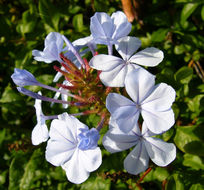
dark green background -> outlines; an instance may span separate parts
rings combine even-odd
[[[1,96],[0,100],[1,110],[0,133],[0,189],[20,190],[37,189],[88,189],[137,189],[136,183],[140,176],[128,175],[123,169],[123,161],[128,152],[119,153],[111,155],[103,149],[103,163],[97,172],[91,173],[90,178],[81,185],[74,185],[68,182],[64,172],[60,167],[54,167],[45,160],[44,154],[46,143],[36,147],[31,144],[30,140],[31,132],[36,123],[34,100],[18,93],[15,86],[10,77],[15,67],[28,70],[35,75],[40,82],[51,85],[55,72],[52,67],[58,63],[49,64],[33,61],[31,50],[36,49],[43,50],[44,40],[48,32],[55,31],[66,35],[72,41],[90,35],[89,25],[91,16],[97,11],[102,11],[110,14],[115,11],[123,9],[120,0],[84,0],[15,0],[11,1],[5,0],[0,0],[0,74],[0,88]],[[204,4],[197,0],[190,1],[186,0],[146,0],[140,1],[139,18],[143,23],[141,26],[136,20],[132,23],[132,31],[130,35],[138,37],[142,40],[142,48],[153,46],[162,50],[165,56],[164,61],[155,68],[148,69],[151,73],[156,74],[157,82],[165,82],[172,86],[178,93],[173,107],[176,119],[175,126],[161,137],[166,141],[173,142],[177,145],[177,159],[166,168],[158,167],[151,163],[152,170],[144,179],[140,186],[145,189],[192,190],[200,190],[204,188],[204,178],[201,172],[204,168],[203,160],[204,152],[203,138],[204,112],[204,78],[202,67],[204,52],[204,38],[203,34],[204,24]],[[59,114],[63,112],[62,108],[56,105],[51,109],[49,103],[44,103],[43,108],[45,114]],[[81,119],[91,127],[95,126],[100,119],[93,115]],[[43,90],[38,87],[28,87],[34,91]],[[52,97],[53,93],[45,91],[48,96]],[[69,108],[69,112],[76,111]],[[101,132],[105,133],[106,129]]]

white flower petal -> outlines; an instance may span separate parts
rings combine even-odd
[[[32,56],[33,55],[35,60],[38,61],[43,62],[50,63],[54,61],[52,58],[46,57],[45,56],[44,52],[37,50],[33,50],[32,52]]]
[[[109,94],[106,99],[106,106],[110,113],[111,113],[111,117],[116,120],[116,122],[121,130],[126,133],[130,131],[137,123],[139,117],[140,111],[136,106],[135,103],[123,96],[115,93],[109,93]]]
[[[106,99],[106,106],[110,113],[112,114],[117,110],[121,108],[119,107],[130,106],[135,106],[135,103],[130,100],[127,98],[123,96],[116,93],[109,93]]]
[[[58,139],[59,140],[54,140],[50,139],[48,142],[46,149],[46,155],[45,153],[46,160],[55,166],[59,166],[63,164],[69,160],[72,156],[77,147],[77,144],[71,143],[69,141],[65,141]]]
[[[170,86],[164,83],[160,83],[154,87],[154,91],[142,102],[142,106],[145,110],[149,110],[162,111],[169,110],[172,104],[175,99],[176,94],[174,89]]]
[[[54,78],[53,81],[53,82],[57,82],[63,75],[61,72],[57,72],[57,73]]]
[[[117,67],[121,65],[124,65],[124,61],[122,59],[115,56],[100,54],[101,55],[97,55],[92,58],[89,63],[90,67],[94,68],[95,69],[105,71],[110,71]]]
[[[121,11],[118,11],[116,12],[111,15],[111,19],[113,20],[115,26],[115,30],[112,36],[115,40],[117,40],[122,37],[127,36],[130,32],[132,27],[131,23],[129,23],[127,18],[125,14]]]
[[[167,143],[163,141],[160,139],[150,137],[146,137],[145,140],[145,145],[148,153],[152,161],[159,166],[166,166],[174,160],[176,156],[176,148],[174,144],[172,143]]]
[[[158,65],[163,59],[164,56],[162,51],[156,48],[152,47],[148,48],[147,48],[141,51],[140,51],[134,55],[128,60],[131,62],[136,63],[140,65],[153,67],[154,66]]]
[[[105,71],[101,72],[100,76],[99,74],[100,79],[105,86],[114,87],[122,87],[124,86],[124,82],[128,69],[129,68],[125,65],[121,65],[123,64],[120,65],[109,71]]]
[[[49,46],[51,42],[55,42],[57,46],[57,47],[61,47],[62,48],[64,41],[63,43],[62,35],[60,33],[54,32],[50,32],[47,36],[45,40],[45,47]]]
[[[99,13],[100,12],[96,12],[91,18],[90,28],[91,32],[92,35],[96,43],[105,44],[106,44],[107,46],[108,42],[107,38],[111,38],[114,30],[114,27],[112,19],[111,20],[110,16],[103,12]]]
[[[152,111],[142,109],[141,112],[143,118],[149,130],[156,134],[159,134],[164,132],[168,130],[173,126],[175,121],[174,116],[173,110],[171,109],[162,112]]]
[[[145,137],[149,137],[157,135],[156,134],[150,131],[147,126],[145,122],[143,122],[142,127],[142,136]]]
[[[127,172],[131,174],[136,175],[144,171],[148,168],[149,158],[149,157],[146,150],[145,145],[140,141],[139,141],[135,148],[131,151],[125,159],[124,162],[124,167],[127,171]]]
[[[83,151],[79,150],[79,157],[81,160],[83,164],[85,169],[87,170],[85,171],[91,172],[96,170],[100,166],[102,162],[102,158],[101,151],[99,147],[98,147],[94,149],[91,149]]]
[[[117,45],[116,43],[115,47],[118,52],[122,57],[125,61],[129,61],[127,60],[132,56],[134,52],[136,52],[141,45],[141,40],[140,42],[139,38],[128,36],[124,37],[119,39]]]
[[[73,126],[72,122],[69,123],[65,121],[57,119],[54,119],[51,124],[49,135],[52,140],[61,141],[66,142],[70,144],[76,144],[77,142],[77,128],[74,127],[76,126]]]
[[[72,133],[75,138],[77,137],[80,132],[81,134],[81,130],[79,129],[88,129],[88,127],[84,124],[78,120],[78,119],[73,116],[68,115],[67,113],[64,113],[60,115],[59,114],[58,118],[66,123],[69,127],[68,127],[69,129]]]
[[[40,124],[38,123],[34,128],[32,131],[31,140],[32,140],[32,144],[34,145],[38,145],[43,142],[46,142],[49,137],[48,129],[45,123],[44,124]]]
[[[116,121],[116,122],[118,125],[121,131],[125,132],[126,133],[127,133],[133,129],[136,124],[137,124],[140,113],[140,110],[135,107],[131,106],[127,107],[122,107],[115,112],[111,115]]]
[[[144,69],[141,68],[139,69],[134,70],[127,75],[125,81],[125,88],[130,97],[134,100],[133,101],[139,104],[150,95],[154,86],[155,82],[155,76],[151,74],[147,71]]]
[[[89,176],[89,172],[85,169],[85,165],[84,164],[79,156],[79,149],[77,149],[74,153],[72,157],[69,161],[62,165],[62,167],[66,172],[67,177],[70,182],[77,184],[79,184],[85,181]]]
[[[137,143],[139,136],[137,132],[138,132],[139,127],[137,125],[134,129],[134,130],[138,131],[133,133],[132,131],[128,133],[125,133],[120,130],[116,122],[111,118],[110,122],[109,123],[109,128],[110,128],[108,132],[104,135],[103,140],[103,145],[106,149],[108,151],[112,153],[119,152],[128,149],[137,144]]]

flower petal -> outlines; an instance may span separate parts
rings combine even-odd
[[[89,63],[90,67],[94,68],[95,69],[104,71],[108,71],[112,70],[121,65],[124,65],[124,61],[122,59],[115,56],[100,54],[101,55],[97,55],[92,58]]]
[[[176,93],[174,89],[170,86],[164,83],[160,83],[154,87],[154,91],[142,102],[142,108],[146,109],[144,110],[149,110],[162,111],[169,110],[172,104],[175,99]]]
[[[134,52],[136,52],[141,45],[141,40],[140,42],[139,38],[128,36],[124,37],[119,39],[117,45],[116,43],[115,47],[118,52],[122,57],[125,61],[129,61],[127,60],[132,56]]]
[[[74,127],[72,123],[67,123],[65,119],[65,121],[57,119],[54,119],[51,124],[49,135],[52,140],[58,141],[62,141],[69,144],[75,144],[77,143],[76,134],[76,130],[78,129],[74,128]]]
[[[151,94],[155,83],[155,76],[151,74],[147,71],[144,69],[140,68],[130,72],[126,77],[125,82],[125,88],[130,97],[132,98],[135,103],[139,105],[143,100]]]
[[[145,140],[145,146],[149,155],[149,156],[153,162],[159,166],[166,166],[174,160],[176,156],[176,148],[174,144],[172,143],[167,143],[160,139],[155,138],[151,137],[146,137]]]
[[[155,111],[151,111],[142,109],[141,112],[143,118],[149,130],[156,134],[159,134],[164,132],[168,130],[173,126],[175,121],[174,117],[174,113],[172,109],[170,109],[166,111],[161,112]]]
[[[149,158],[149,157],[146,150],[145,146],[143,142],[139,141],[135,148],[131,151],[125,159],[124,162],[124,167],[127,171],[127,172],[131,174],[136,175],[144,171],[148,168]]]
[[[90,28],[91,32],[92,35],[96,43],[104,44],[108,45],[108,39],[111,39],[114,29],[113,21],[112,20],[109,15],[103,12],[96,12],[91,18]]]
[[[77,149],[74,153],[72,157],[69,161],[62,165],[62,167],[66,172],[67,177],[70,182],[77,184],[79,184],[85,181],[89,177],[89,173],[86,169],[84,164],[81,159],[79,155],[80,155],[79,152],[81,150]]]
[[[133,133],[132,131],[128,133],[125,133],[120,130],[117,124],[114,119],[111,118],[110,122],[109,123],[109,131],[104,135],[103,140],[103,145],[106,149],[108,151],[112,153],[119,152],[128,149],[137,144],[137,143],[139,136],[137,133],[138,131]],[[137,126],[136,125],[134,129],[138,130],[140,128]]]
[[[121,11],[118,11],[116,12],[111,15],[111,19],[113,20],[115,26],[115,30],[112,36],[115,40],[117,40],[122,37],[126,36],[130,33],[132,26],[130,22],[128,22],[128,20],[125,14]]]
[[[126,65],[122,65],[122,64],[109,71],[105,71],[101,72],[100,76],[99,74],[100,79],[105,86],[114,87],[123,87],[124,85],[125,78],[127,74],[128,68]]]
[[[77,139],[78,134],[82,132],[81,131],[80,129],[88,129],[88,127],[84,124],[78,120],[78,119],[73,116],[68,115],[67,113],[64,113],[58,116],[58,117],[61,122],[61,120],[65,123],[66,123],[67,126],[73,135],[74,138]],[[57,127],[59,128],[58,125]],[[66,136],[68,135],[67,133]]]
[[[45,123],[40,125],[39,122],[34,128],[32,131],[31,140],[32,140],[32,144],[34,145],[38,145],[43,142],[46,142],[49,137],[48,129]]]
[[[117,110],[121,108],[119,107],[130,106],[135,106],[135,103],[130,100],[127,98],[123,96],[116,93],[109,93],[106,99],[106,106],[110,113],[112,114]]]
[[[96,170],[100,166],[102,162],[102,158],[101,151],[99,147],[98,147],[94,149],[91,149],[84,151],[79,150],[79,156],[83,164],[85,169],[87,170],[85,171],[91,172]]]
[[[74,153],[77,147],[77,144],[73,144],[59,139],[60,140],[55,140],[49,139],[47,145],[45,155],[47,161],[51,163],[51,164],[55,166],[59,166],[63,164],[69,160],[71,160],[70,159]]]
[[[64,44],[62,37],[63,36],[59,33],[55,32],[50,32],[47,36],[45,40],[45,47],[49,46],[51,42],[55,42],[57,46],[57,48],[58,46],[60,50],[63,46],[63,42]]]
[[[141,51],[140,51],[134,55],[128,60],[131,62],[136,63],[140,65],[153,67],[154,66],[158,65],[163,59],[164,56],[162,51],[156,48],[152,47],[148,48],[147,48]]]

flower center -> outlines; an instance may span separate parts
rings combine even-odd
[[[98,130],[94,128],[90,129],[91,130],[87,129],[81,129],[81,133],[78,136],[78,137],[80,140],[78,146],[79,149],[84,150],[93,149],[97,147],[98,141],[100,136]]]
[[[136,104],[136,107],[137,109],[141,109],[141,105],[140,104]]]

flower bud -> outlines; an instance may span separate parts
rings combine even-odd
[[[14,72],[11,77],[14,83],[19,86],[21,87],[31,85],[38,85],[39,83],[31,73],[26,70],[23,70],[16,68],[15,67]]]

